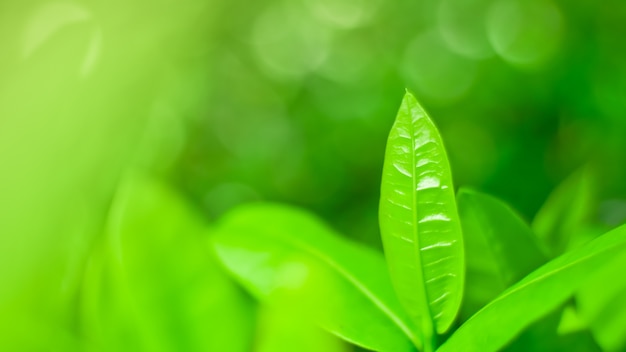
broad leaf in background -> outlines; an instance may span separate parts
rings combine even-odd
[[[284,206],[260,204],[241,207],[224,217],[218,230],[218,235],[213,239],[217,254],[227,269],[255,296],[264,301],[268,300],[277,287],[283,286],[285,280],[299,286],[300,294],[305,298],[299,305],[316,307],[318,311],[314,316],[302,318],[316,319],[322,327],[348,341],[366,348],[378,351],[413,351],[420,342],[414,334],[410,320],[402,308],[393,291],[384,260],[380,254],[344,239],[325,226],[316,218],[301,211]],[[298,312],[298,307],[290,308]]]
[[[182,145],[185,137],[180,133],[191,117],[203,116],[208,88],[191,85],[200,77],[193,69],[200,65],[208,67],[206,55],[191,54],[206,51],[208,31],[215,23],[211,18],[215,12],[210,0],[184,0],[180,2],[127,1],[113,2],[107,0],[81,1],[42,0],[38,1],[0,1],[0,12],[0,332],[0,350],[67,351],[77,344],[76,303],[85,260],[103,221],[117,181],[124,169],[139,162],[146,167],[163,169],[171,166],[177,152],[176,145]],[[166,125],[159,122],[174,121]]]
[[[139,176],[124,177],[120,185],[110,211],[106,234],[91,256],[84,280],[82,303],[82,317],[86,340],[93,344],[95,349],[115,351],[138,350],[160,351],[193,350],[222,351],[250,351],[254,312],[251,300],[223,273],[206,244],[206,225],[177,196],[160,184]]]
[[[322,278],[311,278],[320,273],[315,271],[315,267],[305,260],[296,261],[292,260],[279,269],[276,285],[270,295],[260,307],[258,315],[258,320],[254,350],[258,352],[291,352],[295,351],[304,352],[347,352],[347,345],[337,337],[322,329],[311,319],[304,318],[315,316],[318,309],[324,306],[324,302],[312,305],[302,303],[317,303],[319,297],[308,297],[308,295],[315,294],[315,289],[307,289],[306,285],[324,285]]]
[[[383,170],[379,219],[385,253],[396,291],[405,307],[422,331],[426,351],[432,347],[435,331],[441,334],[447,331],[456,317],[462,299],[464,271],[463,242],[448,159],[439,132],[424,110],[411,93],[406,92],[388,139]]]
[[[590,167],[584,167],[571,175],[554,190],[537,213],[532,223],[532,228],[535,233],[548,247],[552,256],[560,255],[571,248],[589,241],[593,238],[587,229],[591,215],[596,208],[594,193],[594,179]]]
[[[555,309],[573,295],[582,284],[617,258],[626,255],[626,225],[607,233],[587,244],[564,254],[536,270],[492,301],[463,324],[440,348],[439,352],[466,351],[495,351],[500,349],[531,324]]]
[[[466,288],[461,315],[463,322],[509,287],[546,262],[547,258],[539,246],[538,241],[528,225],[519,216],[515,211],[506,204],[491,196],[467,189],[461,189],[459,193],[457,199],[463,231],[467,267]]]

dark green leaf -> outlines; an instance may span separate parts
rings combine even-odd
[[[238,209],[226,216],[221,223],[218,236],[214,239],[217,252],[223,264],[254,295],[265,302],[277,289],[287,286],[299,290],[302,296],[301,305],[313,307],[318,311],[310,319],[318,319],[320,325],[329,331],[355,344],[378,351],[405,351],[414,350],[413,343],[419,343],[413,332],[410,321],[393,292],[384,259],[380,254],[345,240],[326,227],[316,218],[298,210],[278,205],[250,205]],[[301,307],[292,307],[294,311],[301,311]]]
[[[465,320],[513,284],[547,261],[546,256],[539,247],[537,239],[527,224],[506,204],[491,196],[467,189],[461,189],[457,197],[464,238],[465,252],[467,267],[466,288],[461,316]]]
[[[474,315],[457,330],[440,348],[439,352],[466,351],[496,351],[504,346],[527,327],[565,302],[581,285],[598,271],[610,264],[616,258],[626,255],[626,225],[614,230],[581,247],[568,252],[544,265],[507,290]]]
[[[600,352],[601,350],[588,330],[580,327],[572,331],[566,332],[562,330],[563,313],[572,314],[573,308],[569,307],[563,309],[559,308],[550,313],[546,316],[532,324],[513,341],[501,350],[507,352],[552,352],[557,351],[580,352]]]
[[[441,333],[446,332],[456,317],[461,301],[463,289],[464,265],[462,237],[448,159],[439,133],[432,121],[413,96],[407,91],[388,139],[382,178],[380,210],[380,226],[385,253],[395,288],[405,307],[420,327],[425,340],[426,348],[432,343],[434,331]]]

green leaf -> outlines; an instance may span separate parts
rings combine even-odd
[[[622,303],[626,293],[626,279],[623,274],[626,267],[626,256],[614,259],[611,264],[598,271],[580,290],[577,294],[576,299],[579,314],[586,321],[599,345],[606,351],[626,351],[626,305]]]
[[[467,189],[460,189],[457,199],[464,237],[465,253],[467,268],[466,287],[461,316],[465,320],[513,284],[547,261],[546,255],[542,251],[535,236],[530,228],[518,214],[506,204],[491,196]]]
[[[426,344],[433,340],[434,331],[441,334],[447,331],[456,318],[462,297],[464,276],[463,242],[448,159],[439,133],[432,121],[413,96],[407,91],[388,139],[383,170],[379,218],[382,238],[386,257],[396,291],[405,307],[421,329]]]
[[[282,270],[282,288],[275,290],[260,308],[256,343],[254,350],[258,352],[291,352],[295,351],[304,352],[346,352],[346,343],[337,337],[322,329],[313,321],[302,317],[314,316],[314,312],[320,305],[315,306],[303,304],[303,302],[310,302],[307,290],[301,290],[293,283],[302,283],[302,281],[294,281],[295,273],[302,273],[311,276],[310,267],[301,264],[290,263],[292,269]],[[302,272],[302,268],[306,268],[307,272]]]
[[[594,276],[597,271],[607,266],[616,258],[626,255],[626,225],[607,233],[587,244],[564,254],[541,267],[507,290],[474,315],[457,330],[440,348],[439,352],[456,351],[496,351],[504,346],[528,326],[565,302],[585,281]]]
[[[534,230],[551,248],[553,253],[557,254],[586,242],[595,237],[601,232],[590,226],[590,219],[596,208],[594,189],[594,177],[589,167],[585,167],[571,175],[560,185],[553,192],[537,214],[533,223]],[[626,265],[626,261],[622,260],[601,270],[587,283],[581,288],[576,297],[579,313],[589,326],[595,338],[604,349],[610,351],[623,350],[626,344],[626,307],[622,305],[614,305],[615,301],[626,293],[626,280],[623,280],[622,268]]]
[[[569,305],[566,307],[561,306],[544,317],[530,325],[527,329],[517,336],[512,342],[502,349],[502,351],[511,352],[550,352],[557,351],[580,352],[600,352],[601,350],[588,330],[581,328],[577,330],[566,332],[561,329],[560,321],[563,321],[565,311],[567,315],[572,314],[573,308]],[[565,319],[572,319],[571,315]]]
[[[304,212],[284,206],[260,204],[241,207],[229,214],[222,220],[218,235],[214,239],[216,251],[224,266],[255,296],[266,302],[277,289],[291,288],[300,291],[302,306],[315,307],[315,316],[307,316],[307,319],[316,319],[322,327],[348,341],[366,348],[381,351],[410,351],[421,343],[413,333],[410,320],[402,308],[393,291],[383,257],[375,252],[344,239],[325,226],[316,218]],[[303,307],[290,307],[295,311],[301,311]]]
[[[82,303],[82,325],[88,340],[96,350],[172,351],[177,350],[250,351],[254,317],[253,302],[222,270],[206,242],[206,224],[176,194],[157,182],[138,175],[130,175],[121,182],[111,208],[105,235],[91,254],[84,279]]]
[[[537,213],[532,223],[532,228],[535,233],[549,248],[552,255],[556,256],[575,246],[585,243],[593,238],[587,235],[593,232],[584,231],[594,210],[594,183],[590,167],[585,167],[572,174],[555,189],[548,197],[544,204]]]

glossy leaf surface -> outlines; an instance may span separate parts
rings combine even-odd
[[[304,212],[284,206],[260,204],[241,207],[224,217],[219,228],[219,234],[214,240],[216,251],[224,266],[256,297],[265,302],[280,287],[289,286],[300,291],[301,304],[317,308],[315,316],[303,317],[317,320],[322,327],[346,340],[366,348],[379,351],[412,351],[420,343],[414,335],[410,321],[394,294],[383,257],[374,251],[347,241],[322,224],[318,219]],[[292,307],[292,311],[301,311],[300,307]]]
[[[173,192],[163,185],[145,177],[135,175],[123,178],[110,211],[105,235],[90,256],[85,275],[81,300],[83,330],[92,349],[110,351],[169,351],[178,350],[249,351],[251,347],[254,319],[253,302],[222,270],[205,241],[206,227],[201,218]]]
[[[503,291],[546,262],[546,256],[539,247],[538,241],[528,225],[519,216],[513,209],[503,202],[491,196],[467,189],[461,189],[457,197],[459,210],[463,231],[467,268],[466,287],[462,312],[462,316],[464,320],[488,303]]]
[[[395,288],[403,304],[420,327],[427,340],[432,338],[433,332],[444,333],[452,324],[457,314],[462,297],[464,266],[462,237],[448,159],[439,132],[424,110],[413,96],[407,91],[388,139],[383,170],[379,218],[384,249]]]
[[[457,351],[495,351],[500,349],[531,324],[555,309],[573,295],[580,286],[616,258],[626,255],[626,226],[622,226],[600,237],[584,246],[568,252],[539,268],[503,293],[465,322],[440,348],[440,352]]]
[[[584,231],[595,208],[594,203],[593,178],[591,171],[588,167],[579,170],[567,178],[551,193],[536,215],[532,223],[532,229],[547,246],[553,256],[559,255],[568,249],[586,242],[594,237],[587,236],[593,232]]]

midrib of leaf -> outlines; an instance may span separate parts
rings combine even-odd
[[[425,351],[428,352],[433,349],[433,327],[432,314],[429,302],[430,301],[425,283],[425,278],[419,244],[419,235],[417,213],[417,177],[416,166],[417,162],[415,146],[415,136],[414,119],[412,115],[412,106],[419,108],[411,99],[407,99],[407,106],[409,121],[411,149],[411,154],[412,202],[413,244],[415,264],[419,274],[418,281],[421,286],[424,297],[422,301],[422,309],[427,314],[423,314],[420,320],[421,329]]]
[[[372,292],[357,278],[349,272],[349,271],[322,252],[317,250],[309,245],[305,242],[299,241],[293,238],[289,238],[281,236],[283,240],[318,258],[335,270],[351,283],[371,301],[386,315],[387,315],[394,324],[409,337],[410,340],[419,348],[419,342],[411,328],[404,323],[400,317],[396,315],[393,311]]]

